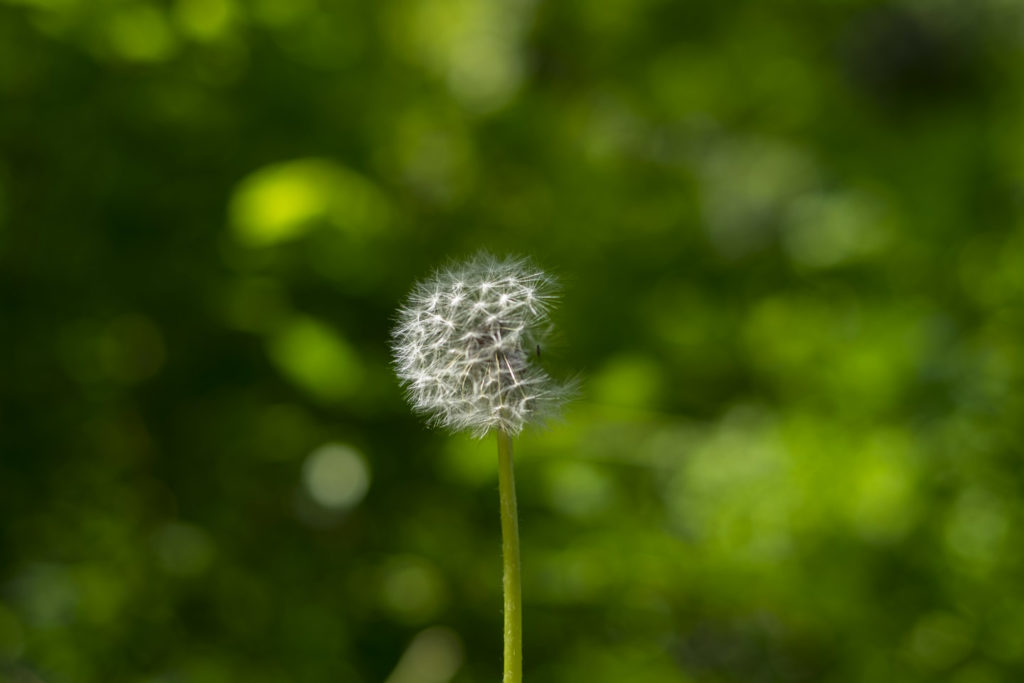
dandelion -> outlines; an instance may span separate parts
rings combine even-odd
[[[525,425],[551,415],[566,396],[566,387],[556,383],[532,360],[549,327],[548,312],[554,298],[555,281],[522,258],[499,260],[484,253],[459,266],[443,270],[416,287],[400,311],[394,335],[394,351],[397,373],[404,385],[414,410],[427,416],[431,424],[456,431],[467,430],[480,437],[495,429],[517,436]]]
[[[414,410],[426,416],[431,425],[458,431],[467,430],[479,438],[493,431],[497,434],[504,566],[505,626],[505,683],[521,683],[521,603],[519,545],[513,468],[512,437],[519,434],[527,424],[538,422],[553,414],[569,394],[568,384],[555,382],[535,361],[550,325],[548,315],[555,298],[555,281],[524,258],[499,259],[482,253],[464,263],[441,270],[415,288],[400,311],[393,335],[394,366]]]

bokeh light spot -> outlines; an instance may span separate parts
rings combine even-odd
[[[318,448],[310,454],[303,465],[302,476],[306,491],[315,502],[323,507],[338,510],[348,509],[357,505],[364,497],[370,487],[370,471],[366,460],[363,455],[349,445],[330,443]]]
[[[521,44],[533,3],[481,2],[474,0],[411,0],[399,4],[391,13],[396,48],[413,61],[424,65],[437,76],[444,79],[452,93],[464,105],[478,112],[495,111],[511,101],[521,85],[524,73]]]
[[[353,396],[362,383],[363,372],[358,354],[340,335],[322,323],[308,317],[294,317],[283,326],[269,339],[269,350],[271,358],[283,374],[296,385],[317,397],[326,400],[338,400]]]
[[[461,667],[464,659],[464,650],[462,642],[457,633],[445,627],[434,626],[417,633],[403,654],[391,675],[386,679],[385,683],[448,683]]]
[[[107,35],[111,49],[119,56],[130,61],[149,62],[163,61],[173,56],[177,48],[177,38],[164,13],[152,4],[134,3],[122,6],[108,18]]]
[[[811,193],[796,200],[790,209],[783,236],[783,243],[790,257],[798,264],[812,268],[827,268],[875,252],[884,245],[883,225],[884,213],[876,201],[854,192],[831,194]]]
[[[916,473],[908,454],[909,440],[905,434],[894,432],[882,432],[872,436],[853,460],[850,478],[849,513],[854,525],[863,537],[876,541],[893,541],[902,537],[908,530],[914,519]]]
[[[267,166],[256,171],[241,181],[231,199],[230,213],[235,235],[243,244],[254,247],[268,246],[299,237],[318,224],[325,224],[338,228],[356,239],[377,231],[390,222],[391,210],[387,199],[375,185],[359,174],[336,163],[320,159],[302,159]]]
[[[232,0],[177,0],[174,9],[174,17],[179,28],[187,35],[197,40],[204,41],[212,41],[218,39],[226,33],[235,19],[237,9]]]
[[[326,180],[331,171],[322,167],[311,167],[307,164],[300,167],[292,165],[274,167],[260,171],[244,180],[232,202],[232,216],[236,232],[243,241],[253,245],[261,246],[293,238],[306,230],[311,220],[324,217],[328,211],[330,203],[330,191]]]

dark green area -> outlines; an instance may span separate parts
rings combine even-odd
[[[525,672],[528,683],[1024,681],[1024,345],[1024,5],[1014,0],[952,2],[399,0],[383,3],[330,0],[0,0],[0,683],[496,683],[501,673],[501,578],[495,444],[426,430],[410,412],[389,369],[388,335],[395,309],[414,282],[444,261],[480,250],[528,255],[563,280],[556,344],[541,355],[554,374],[581,373],[581,393],[560,422],[517,442],[524,581]]]

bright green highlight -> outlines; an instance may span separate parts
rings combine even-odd
[[[319,225],[329,225],[356,237],[375,232],[390,221],[390,210],[386,199],[374,184],[361,175],[339,164],[325,159],[308,158],[270,165],[255,171],[241,182],[231,200],[230,213],[235,235],[242,244],[254,247],[266,247],[297,238]]]
[[[269,351],[272,361],[289,380],[315,397],[328,400],[337,400],[352,396],[362,383],[363,372],[358,355],[345,339],[326,325],[312,318],[297,316],[286,323],[269,339]]]

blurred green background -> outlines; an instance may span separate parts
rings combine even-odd
[[[0,0],[0,680],[4,683],[470,683],[499,680],[501,651],[500,542],[494,443],[428,431],[409,411],[388,365],[392,314],[413,283],[441,262],[479,250],[529,255],[563,280],[557,343],[542,356],[555,375],[581,374],[583,390],[559,423],[521,438],[517,453],[524,566],[526,679],[531,683],[866,681],[985,683],[1024,680],[1024,521],[1021,426],[1024,415],[1024,4],[1016,0],[929,1],[409,0]]]

